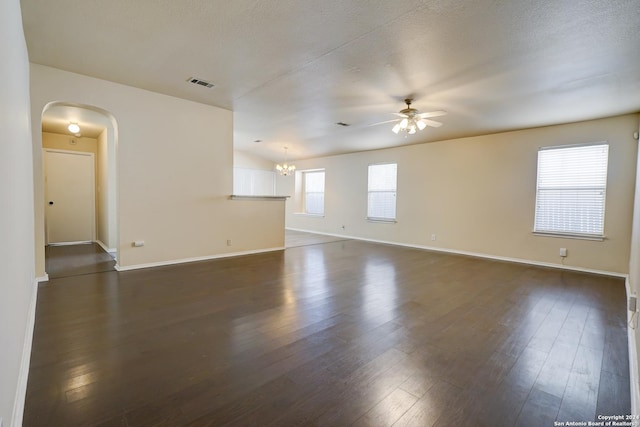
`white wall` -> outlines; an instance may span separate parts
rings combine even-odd
[[[297,203],[294,197],[287,202],[287,227],[448,250],[560,265],[559,248],[566,247],[569,253],[563,264],[572,267],[624,274],[629,270],[629,254],[637,149],[637,143],[631,136],[638,128],[639,116],[635,114],[585,122],[511,132],[300,161],[295,162],[298,170],[322,168],[326,170],[325,218],[295,215]],[[586,143],[607,140],[610,145],[605,231],[607,238],[603,242],[536,236],[532,234],[535,205],[537,150],[542,146]],[[366,220],[367,198],[367,169],[369,163],[398,162],[397,224],[372,223]],[[291,177],[278,178],[278,194],[294,195],[294,184]],[[436,234],[436,241],[431,240],[431,234]]]
[[[7,0],[0,2],[0,80],[0,198],[2,205],[0,213],[0,416],[5,426],[17,426],[21,425],[32,329],[32,320],[35,298],[33,210],[32,154],[29,99],[29,67],[26,46],[23,33],[19,0]]]
[[[118,228],[117,217],[118,213],[117,206],[117,149],[116,151],[117,144],[115,140],[116,130],[111,126],[106,129],[107,135],[107,159],[108,165],[107,192],[108,210],[107,208],[108,232],[108,241],[102,242],[107,246],[110,251],[117,251],[118,241]]]
[[[42,148],[48,148],[62,150],[75,151],[88,153],[92,153],[97,156],[98,154],[97,140],[95,138],[85,137],[77,137],[67,134],[62,134],[47,132],[42,132]]]
[[[233,155],[233,166],[236,167],[253,169],[268,170],[274,170],[275,166],[273,162],[269,160],[248,152],[239,150],[234,150]]]
[[[640,151],[637,158],[637,165],[634,208],[631,242],[629,272],[629,286],[631,293],[637,296],[640,294],[640,172]],[[640,328],[634,326],[636,331],[631,331],[630,341],[631,354],[630,354],[632,366],[630,370],[632,374],[631,380],[632,396],[632,407],[635,411],[634,414],[638,414],[640,410],[640,387],[638,375],[638,365],[640,365]],[[633,325],[638,325],[637,319],[634,319]]]
[[[31,99],[33,116],[38,117],[49,102],[61,102],[97,107],[110,113],[117,121],[117,193],[119,234],[118,239],[118,263],[120,268],[280,247],[284,245],[284,202],[241,202],[227,199],[232,192],[232,176],[233,158],[232,129],[233,115],[230,111],[38,65],[31,64]],[[37,269],[44,269],[42,213],[44,206],[40,203],[36,208],[36,231]],[[36,201],[41,200],[42,189],[41,156],[36,153],[34,157]],[[132,247],[133,240],[145,240],[145,247]],[[41,125],[40,120],[34,120],[33,129],[38,130]],[[35,134],[34,145],[40,146],[40,138]],[[227,240],[232,240],[232,245],[227,247]]]
[[[640,290],[640,173],[636,173],[634,209],[633,219],[630,261],[629,270],[629,276],[631,288],[634,293],[638,293]],[[637,158],[637,170],[640,171],[640,151]]]
[[[96,170],[97,188],[97,222],[97,240],[103,244],[106,248],[115,250],[115,240],[112,244],[110,239],[112,226],[109,215],[110,209],[110,201],[109,158],[109,151],[108,130],[104,129],[97,138],[97,166]]]

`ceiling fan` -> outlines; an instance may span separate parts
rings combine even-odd
[[[418,130],[422,130],[428,126],[436,128],[442,126],[442,123],[437,121],[431,120],[429,118],[442,116],[447,114],[446,111],[439,110],[431,112],[421,113],[416,109],[411,107],[412,99],[408,98],[404,100],[408,107],[395,114],[401,118],[399,118],[374,124],[376,125],[393,122],[398,122],[393,126],[392,131],[397,134],[401,132],[405,132],[408,134],[415,134]]]

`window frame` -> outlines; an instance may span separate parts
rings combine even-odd
[[[536,187],[534,214],[533,234],[539,236],[602,241],[606,238],[605,234],[606,214],[606,199],[608,183],[609,159],[610,145],[608,141],[599,141],[597,142],[550,146],[540,147],[537,152]],[[586,147],[594,147],[596,146],[606,146],[606,159],[604,185],[602,186],[597,185],[588,187],[567,186],[563,188],[561,187],[556,189],[563,190],[576,191],[580,189],[587,191],[602,191],[602,205],[601,216],[602,220],[600,233],[583,233],[579,231],[562,231],[539,229],[538,222],[540,194],[540,153],[544,151]]]
[[[309,216],[324,217],[325,215],[325,206],[326,184],[326,173],[325,169],[319,168],[321,169],[312,169],[300,171],[302,180],[302,210],[301,214]],[[322,192],[311,192],[307,191],[307,178],[308,174],[314,174],[316,173],[322,173],[323,177],[323,181]],[[322,213],[310,212],[309,213],[307,201],[308,196],[307,195],[312,193],[315,194],[322,194]]]
[[[388,162],[372,163],[367,165],[367,209],[366,218],[368,222],[384,223],[388,223],[390,224],[397,223],[397,217],[398,181],[398,162]],[[387,165],[395,165],[395,185],[393,191],[387,190],[371,190],[370,186],[371,168],[377,166],[385,166]],[[394,196],[394,217],[382,217],[370,216],[370,197],[371,193],[387,193],[392,192]]]

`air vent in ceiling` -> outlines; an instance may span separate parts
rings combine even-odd
[[[215,86],[214,84],[198,78],[190,77],[190,78],[186,80],[191,83],[209,88],[213,88]]]

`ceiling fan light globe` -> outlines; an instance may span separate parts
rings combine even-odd
[[[396,134],[398,134],[401,128],[400,124],[396,124],[392,129],[392,131]]]
[[[406,129],[408,125],[408,120],[407,118],[403,118],[399,125],[401,129]]]
[[[422,120],[418,120],[416,123],[416,124],[419,129],[419,130],[423,130],[426,126],[426,123]]]

